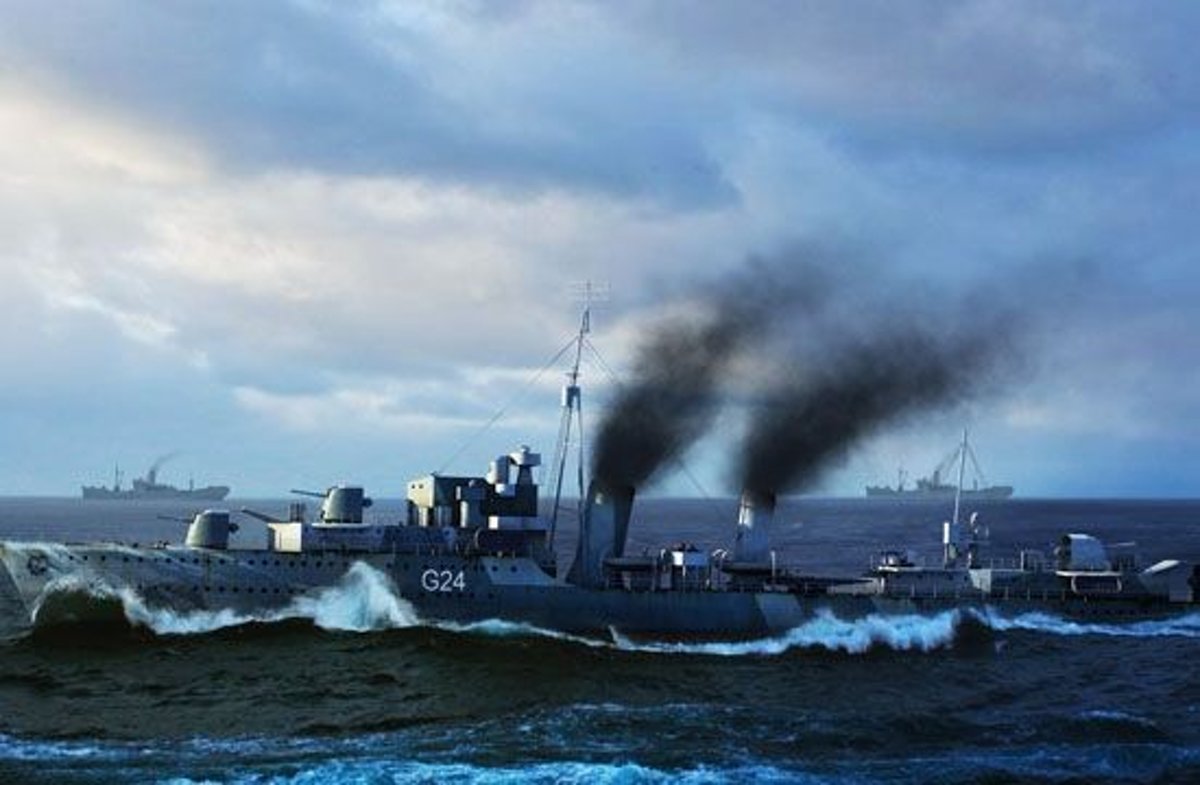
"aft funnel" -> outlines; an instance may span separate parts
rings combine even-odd
[[[770,530],[776,506],[776,494],[769,492],[755,492],[747,489],[742,493],[735,538],[733,561],[740,563],[766,563],[770,557]]]

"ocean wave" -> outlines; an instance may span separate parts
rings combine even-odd
[[[544,638],[596,648],[611,648],[614,642],[559,631],[521,622],[515,622],[494,618],[465,623],[453,622],[439,622],[429,625],[453,633],[480,635],[499,638],[530,637]]]
[[[303,785],[328,782],[469,783],[476,785],[522,785],[526,783],[542,783],[560,785],[657,785],[661,783],[681,783],[685,785],[716,785],[747,782],[776,783],[830,782],[829,778],[817,777],[764,764],[732,767],[700,767],[678,770],[655,768],[634,763],[598,763],[569,761],[526,765],[487,767],[464,763],[431,763],[392,761],[367,761],[352,760],[328,762],[296,773],[265,777],[257,773],[235,778],[233,782]],[[181,785],[197,781],[187,778],[170,780]]]
[[[748,656],[778,656],[790,651],[815,649],[848,654],[861,654],[878,649],[930,652],[955,646],[966,626],[977,625],[994,632],[1027,631],[1056,635],[1100,635],[1149,638],[1160,637],[1200,638],[1200,613],[1170,619],[1114,624],[1080,623],[1043,613],[1029,613],[1008,617],[990,608],[983,610],[966,608],[946,610],[932,615],[914,614],[871,614],[860,618],[844,619],[827,609],[820,610],[809,620],[779,635],[740,641],[707,641],[697,642],[640,640],[611,627],[609,641],[579,636],[522,623],[492,619],[466,624],[439,624],[435,626],[452,632],[500,637],[541,637],[595,647],[613,648],[631,652],[729,657]]]
[[[499,785],[524,783],[598,783],[717,785],[745,782],[780,783],[903,783],[930,779],[947,782],[1124,780],[1128,781],[1194,781],[1200,765],[1200,748],[1157,742],[1084,742],[921,750],[914,754],[778,760],[739,756],[675,766],[634,757],[626,760],[542,759],[486,763],[468,758],[404,754],[407,738],[390,734],[348,739],[276,739],[264,737],[240,739],[127,742],[105,741],[44,741],[0,735],[0,770],[14,780],[31,782],[88,781],[140,781],[184,784],[210,782],[304,785],[327,782],[452,783]]]
[[[355,562],[337,584],[309,596],[297,596],[281,608],[248,613],[228,608],[179,610],[148,605],[136,590],[128,586],[113,586],[71,575],[50,582],[34,604],[31,614],[35,626],[68,623],[95,617],[108,618],[101,609],[109,606],[120,609],[126,621],[161,635],[185,635],[210,633],[225,628],[255,623],[273,623],[292,620],[308,620],[322,629],[333,631],[365,632],[414,626],[420,623],[414,608],[401,597],[385,574],[362,562]]]
[[[201,738],[173,744],[158,741],[142,743],[27,740],[0,734],[0,770],[30,782],[55,782],[65,778],[103,781],[111,779],[149,781],[181,785],[203,782],[304,784],[333,782],[452,783],[503,785],[522,783],[643,784],[676,783],[714,785],[743,782],[786,783],[830,781],[766,763],[682,768],[660,768],[635,762],[545,761],[488,766],[469,762],[405,760],[384,749],[394,747],[395,739],[376,736],[361,744],[328,741],[286,745],[282,755],[270,739],[229,740],[213,746]],[[304,764],[294,758],[299,753]]]
[[[1200,612],[1170,618],[1113,624],[1071,621],[1051,614],[1036,612],[1030,612],[1012,616],[1006,616],[991,607],[978,614],[981,621],[996,631],[1027,631],[1064,636],[1102,636],[1148,638],[1169,637],[1200,638]]]
[[[638,643],[614,632],[616,647],[625,650],[658,653],[724,656],[769,656],[782,654],[794,649],[820,649],[851,654],[860,654],[876,648],[887,648],[900,651],[913,650],[926,652],[949,646],[954,642],[957,631],[966,618],[963,612],[956,610],[945,611],[932,616],[915,614],[893,615],[874,614],[851,620],[841,619],[827,609],[821,609],[813,618],[778,636],[735,642],[704,642]]]

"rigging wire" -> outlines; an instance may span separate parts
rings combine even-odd
[[[434,473],[441,474],[486,433],[516,405],[528,392],[579,340],[577,334],[560,348],[551,359],[530,378],[507,403],[492,415],[481,427],[471,434],[457,450],[448,457]],[[588,350],[595,363],[619,389],[626,386],[589,339],[584,337],[583,344]],[[704,499],[712,501],[713,497],[700,482],[680,455],[672,461]]]
[[[577,341],[577,337],[572,337],[561,349],[516,392],[510,400],[476,431],[469,436],[465,441],[434,473],[439,475],[456,460],[481,437],[491,429],[493,425],[506,415],[511,408],[522,399],[550,368],[554,366],[562,357]]]

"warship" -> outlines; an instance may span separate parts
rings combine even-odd
[[[891,500],[950,500],[957,496],[975,500],[1006,499],[1013,495],[1014,487],[1007,485],[992,485],[987,482],[974,451],[969,444],[965,429],[961,442],[938,465],[929,476],[918,478],[913,487],[905,487],[905,474],[902,468],[899,472],[896,486],[866,486],[866,496],[870,498],[885,498]],[[971,486],[964,486],[964,471],[969,458],[973,472]],[[955,467],[959,469],[958,483],[954,484],[946,481],[947,473]]]
[[[986,560],[987,529],[975,515],[960,520],[960,497],[956,497],[953,517],[942,526],[942,560],[925,566],[902,551],[886,552],[866,574],[827,577],[789,566],[772,547],[770,535],[777,501],[774,493],[744,491],[727,544],[711,547],[677,542],[638,554],[626,552],[636,488],[592,477],[585,490],[582,462],[576,475],[580,493],[574,500],[578,529],[573,558],[565,572],[558,569],[556,548],[568,454],[583,451],[579,360],[588,326],[586,310],[562,398],[562,419],[548,481],[554,501],[539,511],[539,454],[525,446],[496,457],[482,476],[425,475],[407,483],[407,511],[401,520],[377,521],[363,514],[372,502],[358,485],[336,485],[319,494],[319,512],[312,517],[299,501],[281,518],[255,510],[205,509],[189,521],[184,542],[152,544],[0,542],[0,594],[30,628],[77,624],[123,607],[105,600],[133,595],[144,607],[175,612],[227,612],[261,618],[282,613],[368,570],[377,575],[427,623],[463,623],[500,620],[575,634],[610,637],[744,639],[782,633],[825,613],[849,620],[879,614],[929,613],[961,608],[1006,612],[1044,611],[1064,617],[1116,621],[1163,617],[1196,611],[1200,569],[1175,558],[1143,567],[1127,545],[1110,546],[1084,533],[1066,533],[1052,552],[1025,550],[1011,563]],[[231,547],[238,514],[264,522],[265,542],[254,548]]]
[[[158,472],[162,465],[178,454],[171,453],[158,458],[149,468],[145,477],[135,478],[130,488],[122,488],[122,473],[119,466],[115,467],[112,486],[82,486],[82,498],[88,500],[175,500],[222,501],[228,496],[230,489],[227,485],[196,487],[190,479],[188,488],[182,489],[158,481]]]

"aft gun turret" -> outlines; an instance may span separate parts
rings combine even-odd
[[[322,499],[320,522],[330,524],[361,524],[363,520],[363,511],[373,505],[373,500],[365,496],[363,487],[338,485],[330,487],[325,493],[295,489],[290,490],[293,494]]]
[[[209,509],[198,513],[190,520],[182,517],[159,515],[158,519],[169,520],[189,524],[184,544],[190,547],[223,550],[228,549],[230,535],[240,530],[238,524],[230,521],[230,511]]]

